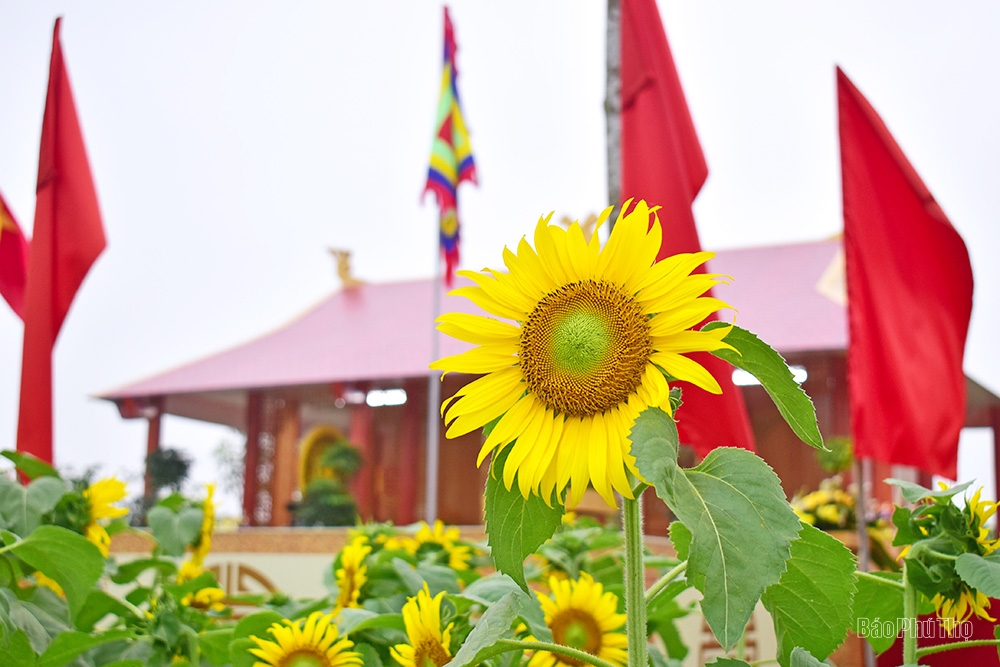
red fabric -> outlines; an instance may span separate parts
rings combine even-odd
[[[23,319],[23,310],[27,273],[29,245],[18,223],[1,195],[0,196],[0,293],[17,315]]]
[[[701,249],[691,206],[707,177],[708,171],[654,0],[621,0],[621,149],[622,199],[641,199],[660,206],[659,216],[664,232],[659,258],[683,252],[695,252]],[[753,436],[742,395],[732,382],[732,366],[707,353],[689,355],[707,368],[724,389],[722,395],[714,395],[687,383],[682,383],[684,405],[677,416],[681,441],[692,445],[701,456],[717,446],[735,446],[754,449]]]
[[[903,464],[954,479],[956,474],[958,438],[965,417],[966,390],[962,362],[972,306],[973,278],[966,246],[898,146],[879,116],[838,67],[837,80],[843,190],[844,232],[850,337],[847,359],[852,431],[857,456],[895,464]]]
[[[64,62],[59,37],[61,19],[57,19],[54,30],[48,89],[41,133],[35,216],[25,300],[25,324],[17,440],[17,448],[52,464],[52,352],[57,336],[79,286],[106,243],[100,212]]]

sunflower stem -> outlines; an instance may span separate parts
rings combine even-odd
[[[917,650],[916,654],[918,658],[945,651],[970,647],[992,646],[996,646],[1000,647],[1000,639],[982,639],[980,640],[967,640],[932,646],[928,646]]]
[[[664,575],[651,586],[647,591],[645,595],[645,602],[647,607],[663,589],[685,572],[688,562],[687,560],[684,560]]]
[[[903,637],[903,665],[917,665],[917,591],[908,579],[906,560],[903,560],[902,579],[904,585],[903,598],[903,614],[904,618]]]
[[[624,572],[626,619],[626,631],[628,646],[628,667],[647,667],[646,603],[643,553],[642,514],[642,495],[637,495],[634,500],[623,498],[623,524],[625,536],[625,565]]]
[[[498,647],[505,647],[505,651],[520,649],[531,651],[546,651],[550,653],[558,654],[573,658],[581,662],[587,663],[596,667],[616,667],[613,664],[589,653],[560,644],[536,641],[527,641],[508,639],[497,639],[494,645]]]

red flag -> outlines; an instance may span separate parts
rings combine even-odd
[[[0,196],[0,293],[17,315],[23,319],[23,309],[27,272],[29,245],[18,223],[1,195]]]
[[[954,479],[956,473],[958,437],[965,418],[966,391],[962,362],[972,306],[973,278],[968,253],[964,243],[870,104],[838,67],[837,78],[843,196],[844,232],[850,337],[847,359],[852,430],[856,455],[894,464],[909,465]]]
[[[621,147],[622,199],[637,198],[661,206],[659,217],[664,231],[659,258],[683,252],[697,252],[701,249],[691,206],[707,177],[708,170],[675,67],[660,17],[654,0],[621,0]],[[678,425],[681,441],[693,445],[702,456],[716,446],[738,446],[753,450],[754,440],[742,395],[732,381],[732,366],[707,353],[689,355],[713,374],[723,389],[722,395],[714,395],[687,383],[682,383],[684,405],[678,415]]]
[[[47,95],[41,135],[33,237],[31,243],[24,312],[25,324],[17,440],[17,451],[29,453],[47,462],[52,463],[52,352],[58,334],[78,288],[95,260],[105,247],[105,237],[97,200],[59,39],[61,18],[55,24]]]

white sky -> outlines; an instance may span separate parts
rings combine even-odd
[[[63,328],[55,354],[56,463],[78,470],[97,462],[103,471],[137,480],[144,456],[146,423],[121,420],[113,406],[89,396],[247,340],[282,324],[339,286],[327,246],[350,248],[356,276],[375,282],[431,276],[436,258],[436,211],[430,199],[421,202],[437,101],[442,43],[441,3],[404,0],[369,2],[91,2],[0,2],[0,189],[29,234],[33,217],[37,154],[54,18],[63,14],[63,44],[110,243],[87,277]],[[695,210],[704,247],[712,249],[816,240],[841,230],[834,68],[838,63],[877,109],[970,248],[977,289],[965,370],[995,392],[1000,391],[1000,365],[994,352],[1000,298],[999,159],[1000,4],[993,2],[660,2],[660,10],[711,172]],[[460,90],[480,176],[480,187],[462,186],[463,267],[499,266],[503,244],[515,244],[544,212],[582,217],[605,206],[604,2],[585,0],[483,2],[456,0],[450,4],[459,42]],[[0,449],[15,445],[22,323],[4,306],[0,310]],[[187,447],[198,456],[195,480],[214,479],[210,450],[228,433],[171,417],[165,421],[164,445]]]

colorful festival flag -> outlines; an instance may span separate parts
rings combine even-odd
[[[27,276],[29,244],[13,214],[7,205],[2,195],[0,195],[0,293],[17,316],[23,319],[23,309]]]
[[[450,287],[459,259],[460,228],[457,203],[457,188],[462,181],[476,182],[476,171],[468,132],[461,109],[457,85],[458,73],[456,62],[457,45],[455,40],[454,29],[446,6],[444,12],[444,53],[440,95],[436,123],[436,133],[433,143],[425,191],[432,191],[437,199],[440,222],[440,248],[445,260],[445,281]]]
[[[101,216],[60,43],[60,18],[55,23],[48,87],[41,134],[33,237],[31,242],[24,307],[24,338],[17,438],[17,451],[31,454],[49,463],[53,463],[52,352],[61,327],[78,289],[93,263],[106,246]]]
[[[623,202],[631,197],[660,205],[659,219],[663,229],[663,239],[658,259],[674,254],[698,252],[701,248],[691,206],[707,177],[708,170],[667,41],[655,0],[621,0],[621,191]],[[710,371],[724,391],[719,395],[711,394],[689,383],[681,383],[684,405],[678,416],[678,428],[681,442],[693,446],[701,456],[717,446],[736,446],[754,450],[754,439],[742,394],[732,381],[732,366],[707,352],[688,355]]]
[[[973,273],[965,244],[871,105],[838,67],[837,80],[850,341],[847,355],[851,424],[856,457],[909,466],[955,479],[959,435],[965,419],[966,392],[963,358],[972,307]]]

